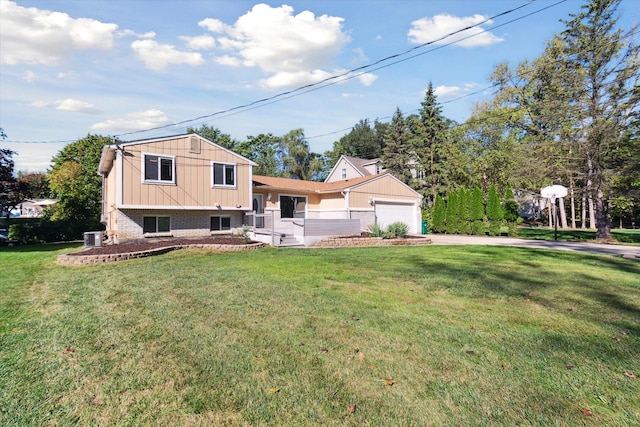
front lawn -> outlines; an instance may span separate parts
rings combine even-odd
[[[92,267],[65,267],[54,264],[55,256],[65,250],[40,247],[0,249],[0,425],[387,425],[640,425],[640,417],[640,315],[640,262],[619,258],[518,248],[442,246],[329,249],[263,249],[239,254],[190,249],[145,259]]]

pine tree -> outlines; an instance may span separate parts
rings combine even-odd
[[[381,159],[384,166],[390,173],[403,182],[408,185],[412,178],[409,166],[413,154],[413,150],[410,143],[410,133],[407,126],[407,123],[400,109],[398,107],[393,116],[391,124],[386,133],[384,138],[385,144],[382,159]]]
[[[436,233],[444,233],[446,230],[445,224],[446,212],[446,205],[444,199],[440,195],[436,195],[436,197],[433,208],[431,229]]]
[[[503,210],[501,206],[500,198],[496,190],[495,186],[492,185],[489,192],[487,206],[487,215],[489,222],[489,236],[495,236],[500,234],[500,229],[504,216]]]

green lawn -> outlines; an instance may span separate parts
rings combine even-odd
[[[548,240],[554,240],[555,236],[555,229],[547,227],[527,227],[523,226],[518,228],[518,237],[527,239]],[[557,229],[557,236],[558,240],[569,241],[590,241],[596,239],[596,230],[568,229]],[[611,229],[612,237],[621,243],[628,244],[635,244],[640,245],[640,230],[620,229]],[[502,233],[506,235],[506,227]]]
[[[48,246],[0,249],[0,425],[316,425],[321,426],[404,425],[586,425],[607,426],[640,424],[640,364],[640,263],[627,259],[517,248],[436,246],[335,249],[264,249],[242,253],[222,253],[184,250],[149,258],[93,267],[65,267],[54,264],[55,256],[65,250]]]

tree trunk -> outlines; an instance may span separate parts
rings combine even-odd
[[[554,222],[555,224],[554,217],[554,207],[556,207],[552,204],[550,203],[548,204],[548,208],[549,214],[548,212],[549,223],[549,227],[552,228],[554,227]]]
[[[586,196],[583,192],[581,202],[581,229],[586,229],[586,217],[587,213],[586,206],[587,206],[586,201]]]
[[[564,200],[564,198],[559,198],[559,208],[560,220],[561,228],[565,229],[569,227],[567,225],[566,210]]]
[[[571,210],[571,228],[574,229],[576,228],[576,222],[575,211],[576,213],[575,204],[575,199],[574,186],[573,179],[571,179],[570,184],[570,198],[571,206],[570,204]]]
[[[611,223],[606,211],[604,196],[601,188],[598,188],[597,195],[595,202],[596,230],[597,228],[596,238],[601,239],[612,239],[611,230]]]

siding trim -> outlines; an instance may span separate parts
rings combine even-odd
[[[180,206],[158,205],[121,205],[117,208],[122,209],[137,209],[160,210],[185,210],[208,211],[237,211],[241,212],[244,211],[248,212],[251,211],[251,207],[240,207],[240,208],[228,206]]]

